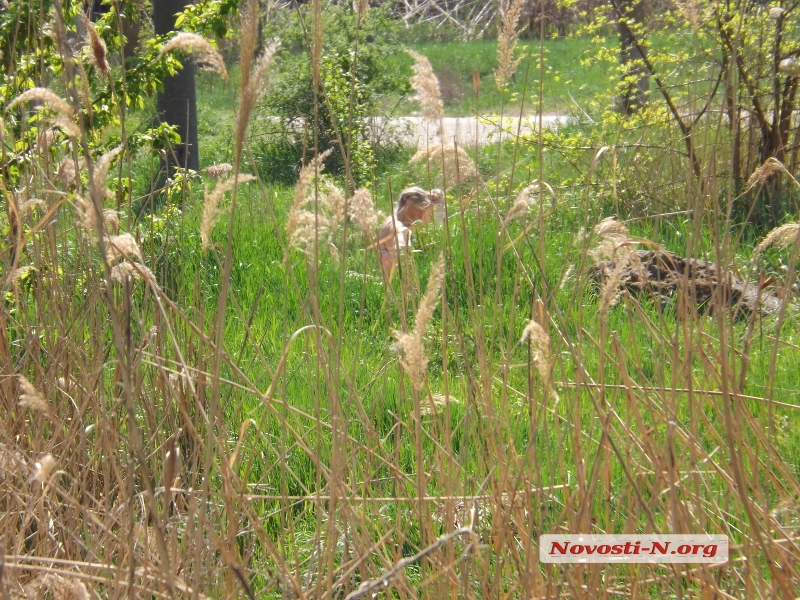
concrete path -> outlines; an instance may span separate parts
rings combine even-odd
[[[420,117],[374,118],[371,127],[375,141],[389,138],[399,140],[406,144],[422,147],[428,145],[441,143],[444,137],[445,143],[451,144],[455,141],[459,146],[474,147],[476,142],[481,145],[496,141],[501,132],[504,139],[516,136],[518,129],[522,135],[529,135],[537,131],[539,123],[538,115],[522,117],[521,127],[519,117],[504,117],[501,124],[499,117],[486,116],[477,119],[473,117],[446,117],[443,124],[444,136],[440,130],[440,125],[431,123]],[[549,129],[558,127],[567,123],[570,117],[562,114],[550,113],[542,115],[542,126]]]

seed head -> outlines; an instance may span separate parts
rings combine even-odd
[[[109,236],[106,240],[105,250],[106,256],[106,261],[110,264],[124,258],[130,260],[136,257],[141,263],[144,259],[135,239],[131,234],[127,232],[119,235]]]
[[[800,223],[787,223],[770,231],[756,247],[753,254],[753,259],[757,258],[766,248],[773,246],[782,249],[792,245],[797,237],[800,233]]]
[[[245,174],[238,174],[225,180],[218,182],[213,191],[209,194],[206,188],[204,207],[200,230],[201,238],[201,246],[204,251],[211,246],[211,234],[214,227],[226,210],[219,209],[219,204],[225,193],[233,189],[235,185],[245,183],[256,179],[253,175]]]
[[[18,384],[21,392],[18,404],[22,407],[29,408],[47,415],[51,415],[51,410],[50,406],[44,398],[35,387],[25,376],[18,375]]]
[[[71,119],[74,115],[73,111],[69,104],[56,94],[47,88],[35,87],[22,93],[9,103],[4,112],[7,112],[16,106],[25,102],[34,101],[40,102],[44,104],[53,111],[63,116]]]
[[[774,157],[770,157],[757,169],[753,173],[748,179],[746,184],[746,188],[749,189],[757,185],[762,185],[768,181],[774,174],[781,171],[786,172],[786,169],[782,163]]]
[[[365,188],[359,188],[354,194],[349,203],[349,212],[350,216],[365,235],[369,237],[373,236],[376,229],[381,220],[381,216],[375,209],[369,190]]]
[[[84,26],[86,27],[89,38],[89,42],[91,49],[91,64],[96,67],[104,77],[108,75],[109,66],[106,57],[107,50],[105,42],[98,33],[94,24],[84,14],[83,18]]]
[[[421,390],[424,384],[428,361],[424,351],[423,338],[438,301],[444,279],[445,270],[444,256],[440,255],[438,260],[432,269],[425,294],[417,311],[414,328],[411,334],[392,329],[392,334],[396,341],[391,348],[397,353],[401,365],[409,375],[413,386],[417,391]]]
[[[196,62],[202,67],[206,67],[218,73],[227,82],[228,76],[222,56],[219,53],[205,38],[195,33],[181,32],[172,37],[160,50],[157,58],[159,59],[169,52],[177,51],[192,54],[194,54]]]
[[[34,479],[43,483],[46,483],[50,478],[56,465],[56,461],[51,454],[46,454],[39,460],[41,461],[35,463]]]
[[[494,72],[495,81],[498,89],[502,91],[515,72],[521,60],[521,57],[514,58],[514,54],[519,35],[518,25],[525,0],[501,0],[501,24],[498,34],[498,67]]]
[[[433,168],[440,168],[445,183],[473,179],[481,179],[475,164],[469,156],[461,147],[450,144],[435,144],[419,150],[409,161],[413,164],[424,161]]]
[[[416,61],[412,67],[415,74],[411,79],[411,84],[416,93],[415,98],[420,104],[422,109],[423,117],[432,121],[441,121],[444,115],[440,89],[438,80],[427,57],[409,49],[405,51]]]

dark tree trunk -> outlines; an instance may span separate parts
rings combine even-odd
[[[643,106],[646,101],[646,94],[649,88],[649,78],[645,67],[641,63],[642,55],[636,45],[630,29],[619,23],[618,28],[620,43],[620,64],[624,67],[623,72],[625,77],[635,76],[637,81],[627,84],[620,99],[620,109],[623,113],[628,114]],[[626,18],[631,19],[637,23],[643,23],[645,15],[645,2],[641,0],[619,0],[619,7],[621,14]],[[638,60],[640,64],[630,64]]]
[[[174,149],[174,156],[168,158],[171,166],[186,167],[193,170],[199,170],[199,152],[197,126],[195,67],[191,58],[187,58],[183,61],[184,67],[175,75],[164,78],[163,91],[159,92],[157,98],[157,111],[161,121],[176,126],[182,143]],[[153,2],[153,18],[155,33],[161,35],[170,33],[175,27],[175,15],[183,10],[190,2],[186,0],[158,0]]]

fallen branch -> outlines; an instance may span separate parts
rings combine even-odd
[[[440,536],[436,541],[413,556],[404,558],[398,562],[390,569],[384,573],[381,577],[363,582],[358,589],[348,595],[345,600],[355,600],[371,594],[375,591],[388,587],[390,580],[408,566],[420,560],[440,547],[455,538],[462,535],[474,535],[474,529],[475,517],[477,512],[474,506],[470,512],[470,520],[469,524],[450,533]]]

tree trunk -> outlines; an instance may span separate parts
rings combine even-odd
[[[620,102],[620,109],[622,113],[628,114],[644,106],[646,99],[646,93],[649,89],[649,79],[645,66],[641,63],[642,55],[636,45],[630,29],[619,23],[617,28],[620,40],[620,63],[623,68],[623,78],[636,77],[636,81],[626,84]],[[637,23],[643,23],[645,15],[645,2],[641,0],[619,0],[619,8],[623,18],[631,19]],[[639,64],[630,64],[638,60]]]
[[[168,156],[169,166],[179,166],[198,171],[199,165],[199,152],[197,126],[195,67],[191,58],[185,58],[183,67],[176,75],[166,77],[163,82],[163,90],[157,94],[157,111],[161,121],[176,127],[181,139],[181,144],[173,148],[174,156]],[[186,0],[158,0],[153,3],[153,20],[155,33],[161,35],[170,33],[175,27],[175,15],[183,10],[190,2]]]

